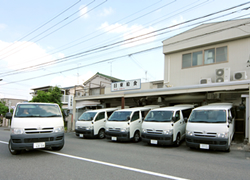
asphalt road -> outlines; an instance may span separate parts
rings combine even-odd
[[[0,179],[8,180],[60,179],[72,180],[79,179],[92,179],[97,180],[101,179],[124,180],[142,179],[146,180],[161,179],[179,179],[210,180],[221,179],[234,180],[236,179],[249,180],[250,174],[250,152],[239,150],[232,148],[230,153],[202,150],[192,150],[187,147],[183,141],[180,147],[162,146],[153,146],[145,144],[141,142],[137,143],[127,142],[114,142],[104,139],[81,139],[75,136],[74,133],[65,133],[65,147],[60,151],[41,150],[25,151],[19,155],[11,155],[8,150],[7,145],[10,132],[0,129]]]

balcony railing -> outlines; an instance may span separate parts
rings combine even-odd
[[[64,103],[68,103],[69,101],[69,95],[63,95],[61,98],[61,102]]]

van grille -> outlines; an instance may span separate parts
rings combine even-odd
[[[38,128],[40,129],[36,128],[25,128],[24,130],[26,134],[35,134],[48,133],[52,133],[53,131],[53,127],[48,127],[44,128]]]
[[[201,137],[217,137],[217,133],[211,132],[205,132],[199,131],[195,131],[194,134],[194,136]]]
[[[146,129],[146,132],[150,134],[163,134],[163,130],[156,130],[150,129]]]

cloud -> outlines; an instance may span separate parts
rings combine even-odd
[[[104,8],[102,13],[100,13],[100,16],[104,17],[109,15],[113,13],[114,12],[112,8],[111,7],[109,8]]]
[[[8,26],[7,25],[3,24],[0,24],[0,30],[4,29]]]
[[[56,85],[61,87],[65,87],[74,86],[78,84],[83,85],[83,83],[94,75],[94,73],[90,71],[86,72],[86,73],[81,75],[81,71],[79,71],[80,76],[78,77],[75,75],[71,75],[67,76],[63,73],[60,75],[59,75],[51,80],[50,85],[52,86],[56,86]]]
[[[139,37],[140,36],[151,32],[156,30],[156,29],[152,27],[148,27],[146,28],[141,25],[132,25],[134,26],[123,25],[118,23],[110,25],[106,22],[102,24],[99,29],[101,29],[109,33],[118,33],[123,34],[123,38],[124,40],[136,37],[138,37],[134,40],[131,40],[135,42],[127,44],[125,42],[124,46],[129,47],[138,45],[151,42],[155,40],[154,34],[150,34],[142,37]]]
[[[80,15],[82,18],[86,18],[85,19],[89,17],[88,13],[87,15],[88,9],[89,8],[84,5],[80,6],[79,10],[80,8]]]
[[[0,41],[0,49],[2,49],[0,52],[0,61],[5,65],[6,71],[9,69],[13,70],[15,69],[19,69],[23,68],[37,65],[43,63],[50,62],[54,63],[54,59],[61,57],[65,56],[64,55],[60,53],[53,55],[53,56],[47,53],[46,50],[39,46],[39,45],[32,42],[21,41],[17,41],[13,43],[3,42],[5,41]]]

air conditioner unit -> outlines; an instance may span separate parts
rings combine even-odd
[[[237,71],[239,72],[234,72],[233,76],[233,80],[243,80],[247,79],[246,71]]]
[[[204,79],[200,79],[200,84],[207,84],[211,83],[211,78],[202,78]]]
[[[226,82],[230,81],[230,68],[218,68],[220,69],[216,69],[215,74],[216,72],[216,77],[215,82]]]

